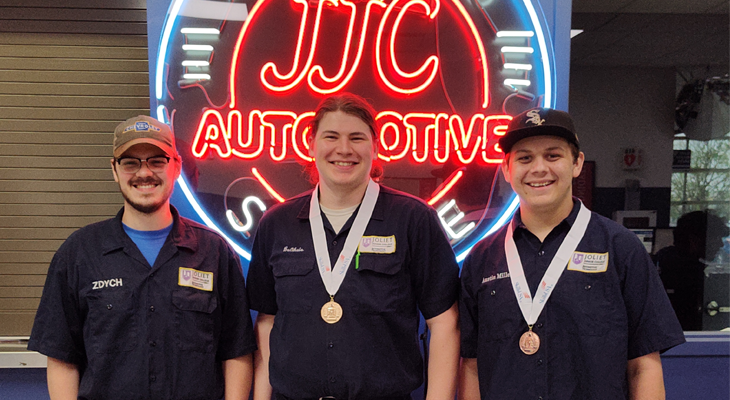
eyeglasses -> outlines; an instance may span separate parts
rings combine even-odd
[[[158,173],[165,171],[169,163],[170,157],[166,156],[153,156],[155,157],[150,157],[145,160],[133,157],[122,157],[115,160],[120,166],[123,172],[132,174],[138,172],[141,168],[143,162],[146,162],[148,168],[151,172]]]

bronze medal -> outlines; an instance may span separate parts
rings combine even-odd
[[[321,309],[321,316],[324,321],[330,324],[336,323],[341,319],[343,314],[343,310],[341,306],[331,297],[330,301],[324,304]]]
[[[521,336],[519,342],[519,346],[523,353],[527,355],[531,355],[535,354],[538,350],[540,346],[540,340],[539,336],[530,329]]]

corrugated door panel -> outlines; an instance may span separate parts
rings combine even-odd
[[[112,131],[121,120],[140,114],[148,114],[149,100],[146,25],[146,2],[142,0],[0,0],[0,322],[0,336],[29,335],[49,264],[56,250],[70,234],[81,226],[114,216],[123,202],[110,170]]]

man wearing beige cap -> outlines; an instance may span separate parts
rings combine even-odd
[[[255,348],[245,286],[238,257],[222,238],[207,228],[180,216],[168,201],[181,170],[181,159],[175,147],[174,136],[168,126],[146,116],[139,116],[123,122],[115,129],[112,172],[124,199],[124,205],[115,218],[89,225],[73,233],[59,249],[52,260],[28,348],[48,356],[48,385],[51,399],[237,399],[248,398],[252,376],[252,353]]]

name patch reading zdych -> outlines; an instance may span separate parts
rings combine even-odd
[[[385,237],[377,236],[362,236],[359,246],[359,252],[362,253],[391,254],[395,252],[396,248],[396,240],[394,235]]]
[[[181,267],[179,270],[179,276],[178,285],[183,286],[190,287],[201,290],[209,291],[213,291],[213,280],[214,276],[213,272],[209,272],[199,271],[194,269]]]
[[[101,288],[112,287],[123,286],[123,282],[122,278],[114,278],[116,279],[102,280],[92,282],[93,285],[92,290],[103,289]]]
[[[608,264],[608,253],[589,253],[579,252],[575,251],[569,263],[567,269],[572,271],[576,271],[588,273],[595,273],[606,272]]]

